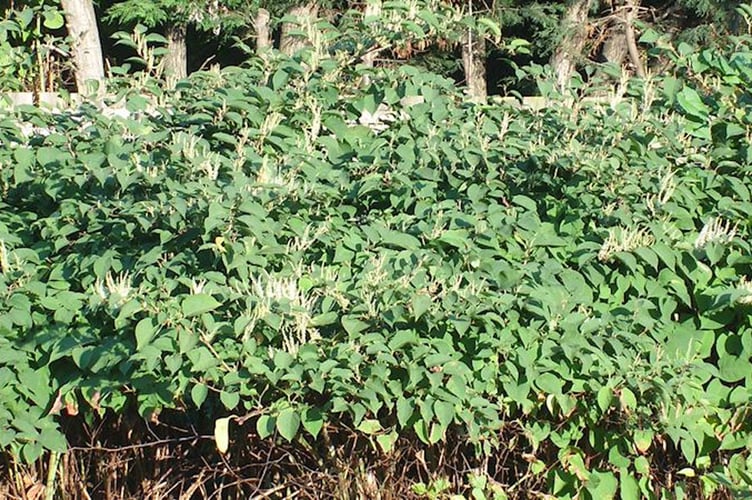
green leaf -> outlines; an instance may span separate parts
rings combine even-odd
[[[338,313],[334,311],[329,312],[317,315],[311,318],[310,325],[315,327],[319,327],[329,325],[335,323],[339,317]]]
[[[451,246],[461,250],[469,248],[469,234],[467,230],[461,229],[455,229],[453,230],[446,230],[439,236],[438,240]]]
[[[625,469],[620,471],[620,498],[623,500],[640,500],[642,497],[637,480]]]
[[[439,422],[443,428],[447,428],[451,424],[454,419],[455,413],[454,406],[450,403],[443,401],[437,400],[433,406],[434,413]]]
[[[698,118],[704,121],[708,118],[710,111],[696,90],[690,87],[684,87],[676,96],[676,100],[683,111],[691,116]]]
[[[284,410],[277,416],[276,427],[280,435],[288,441],[291,442],[297,433],[299,429],[301,422],[300,416],[291,408],[288,408]]]
[[[237,145],[237,139],[232,135],[222,132],[217,132],[213,134],[213,138],[219,141],[233,146]]]
[[[120,329],[125,327],[129,322],[129,321],[134,315],[142,310],[142,306],[140,300],[130,300],[121,306],[117,317],[114,323],[116,328]]]
[[[544,373],[539,375],[535,381],[535,384],[539,389],[548,394],[561,394],[563,386],[563,382],[559,377],[554,374],[549,372],[550,373]]]
[[[409,234],[392,230],[379,228],[379,232],[383,243],[385,245],[396,247],[409,250],[414,250],[420,248],[420,241],[415,237]]]
[[[638,452],[643,453],[647,452],[651,445],[654,437],[654,432],[648,429],[646,430],[635,430],[633,439],[634,445]]]
[[[315,407],[313,408],[306,408],[301,415],[302,424],[304,429],[315,438],[316,438],[323,427],[324,421],[323,415],[320,409]]]
[[[267,415],[261,415],[256,422],[256,429],[258,434],[261,439],[265,439],[273,434],[276,427],[276,420],[274,417]]]
[[[191,390],[191,397],[196,407],[200,408],[206,399],[208,394],[208,387],[204,384],[200,383],[193,386]]]
[[[534,200],[527,196],[519,194],[521,195],[515,195],[512,199],[512,204],[519,206],[526,209],[527,211],[535,213],[537,212],[537,204]]]
[[[32,169],[35,162],[35,158],[34,151],[30,148],[16,148],[14,151],[15,164],[14,171],[14,180],[16,184],[19,184],[33,180]]]
[[[238,405],[240,398],[240,394],[237,392],[230,392],[223,390],[220,394],[220,399],[223,404],[228,410],[232,410]]]
[[[620,390],[620,401],[622,409],[628,412],[637,408],[637,403],[636,398],[633,392],[628,388],[625,387]]]
[[[618,487],[618,481],[615,475],[610,472],[604,472],[592,471],[586,488],[591,494],[593,498],[602,499],[611,499],[615,497]]]
[[[684,456],[689,464],[693,464],[696,456],[696,451],[695,442],[693,438],[689,436],[681,438],[680,444],[680,448]]]
[[[411,397],[411,399],[407,399],[403,397],[399,397],[397,401],[397,415],[398,421],[401,427],[404,428],[406,427],[408,422],[412,416],[415,409],[414,402]]]
[[[56,30],[62,28],[64,24],[64,17],[59,11],[55,10],[48,10],[43,13],[44,20],[43,23],[44,27],[51,30]]]
[[[159,329],[156,319],[152,317],[147,317],[139,321],[135,328],[136,348],[138,352],[145,346],[149,344],[157,333]]]
[[[485,28],[485,31],[492,34],[497,40],[501,38],[501,28],[500,23],[496,21],[486,17],[481,17],[477,19],[477,22],[481,27]]]
[[[418,338],[415,332],[411,330],[401,330],[396,332],[393,337],[388,341],[388,346],[393,352],[398,350],[408,344],[418,342]]]
[[[412,306],[413,316],[416,321],[430,308],[432,302],[431,297],[423,293],[419,293],[414,295],[412,299]]]
[[[611,388],[605,386],[600,388],[597,394],[597,403],[602,412],[606,412],[610,406],[612,401],[613,395]]]
[[[68,449],[68,443],[64,434],[56,427],[43,429],[40,434],[40,442],[43,443],[46,449],[60,453],[65,453]]]
[[[413,429],[417,436],[423,443],[427,444],[431,444],[429,440],[429,428],[427,423],[423,419],[419,419],[413,424]]]
[[[375,419],[363,419],[358,426],[357,429],[365,434],[372,435],[376,434],[382,431],[383,429],[379,421]]]
[[[368,328],[369,324],[365,322],[360,320],[356,316],[348,315],[341,318],[342,325],[345,330],[351,337],[355,337]]]
[[[202,294],[190,295],[184,298],[182,302],[182,311],[184,316],[188,318],[214,310],[222,304],[219,302],[210,295],[201,293]]]
[[[383,453],[389,454],[394,448],[394,446],[398,438],[397,432],[391,431],[392,432],[377,435],[376,440]]]

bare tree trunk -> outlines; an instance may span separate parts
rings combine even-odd
[[[369,0],[364,11],[364,18],[375,17],[380,16],[382,9],[382,0]],[[362,59],[364,65],[370,67],[374,66],[377,53],[377,47],[369,47]]]
[[[257,13],[254,19],[254,26],[256,33],[256,53],[259,54],[270,49],[272,46],[272,42],[270,30],[270,15],[269,11],[263,8],[260,8]]]
[[[307,4],[293,7],[287,12],[287,15],[296,19],[294,22],[286,22],[282,24],[280,42],[280,51],[288,55],[292,55],[307,45],[310,41],[304,36],[299,35],[292,32],[297,31],[305,30],[313,25],[318,14],[319,7],[318,4],[312,2]]]
[[[164,64],[165,74],[178,80],[183,79],[187,77],[187,61],[186,26],[182,24],[168,24],[166,32],[166,37],[168,41],[167,48],[167,54],[165,55]]]
[[[637,17],[637,13],[639,5],[639,0],[625,0],[625,8],[626,10],[624,23],[625,25],[625,31],[629,56],[636,73],[639,77],[644,78],[645,74],[636,41],[634,30],[634,21]]]
[[[619,24],[612,27],[608,30],[608,36],[603,45],[602,50],[602,56],[605,61],[620,66],[623,64],[628,52],[626,35],[623,24]]]
[[[588,14],[593,0],[574,0],[567,8],[562,23],[562,28],[565,34],[551,58],[550,62],[556,74],[556,84],[562,92],[567,88],[576,68],[576,63],[581,56],[587,41],[587,26]]]
[[[81,94],[88,94],[95,87],[88,87],[92,82],[96,82],[96,88],[99,93],[104,92],[104,69],[101,45],[94,8],[92,0],[60,0],[65,15],[66,25],[71,41],[71,53],[75,71],[76,87]]]
[[[466,83],[468,90],[468,94],[471,100],[479,102],[484,102],[487,97],[486,64],[487,55],[485,38],[468,28],[467,35],[462,45],[462,57]]]

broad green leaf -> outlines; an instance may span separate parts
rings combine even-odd
[[[445,430],[451,423],[454,419],[455,413],[454,406],[450,403],[443,401],[437,400],[433,406],[434,413],[439,422]]]
[[[158,331],[159,327],[154,317],[147,317],[139,321],[135,328],[136,346],[137,351],[140,351],[145,346],[150,343]]]
[[[380,228],[379,232],[381,236],[383,244],[409,250],[417,250],[420,246],[420,241],[415,237],[409,234],[392,230]]]
[[[30,148],[17,148],[14,150],[15,166],[13,171],[14,173],[14,180],[16,184],[20,184],[29,181],[33,179],[32,170],[35,160],[34,151]]]
[[[598,405],[602,412],[606,412],[610,406],[612,401],[613,395],[611,388],[604,386],[599,389],[596,397]]]
[[[324,419],[321,410],[317,408],[306,408],[301,414],[301,420],[304,429],[316,439],[324,424]]]
[[[339,316],[337,312],[332,311],[317,315],[311,318],[310,325],[316,327],[324,326],[332,324],[336,322]]]
[[[354,316],[343,316],[341,320],[342,325],[345,330],[351,337],[355,337],[363,331],[368,328],[369,324],[361,320]]]
[[[377,435],[376,440],[383,453],[389,454],[393,450],[398,438],[398,435],[396,431],[390,431],[392,432]]]
[[[210,295],[201,293],[202,294],[190,295],[184,298],[182,302],[182,312],[185,317],[191,317],[203,314],[213,310],[220,306],[222,304],[219,302]]]
[[[375,419],[363,419],[358,426],[357,429],[365,434],[372,435],[376,434],[382,431],[383,429],[379,421]]]
[[[642,497],[637,480],[624,468],[620,473],[619,487],[620,497],[623,500],[640,500]]]
[[[191,397],[193,402],[197,408],[200,408],[206,399],[208,394],[208,387],[202,383],[198,383],[193,386],[191,390]]]
[[[44,11],[43,15],[44,19],[43,24],[45,28],[52,30],[56,30],[61,28],[64,24],[64,17],[59,11],[55,10]]]
[[[695,446],[695,442],[693,438],[688,436],[682,438],[679,444],[683,455],[689,464],[693,464],[695,459],[697,450]]]
[[[704,120],[708,118],[710,111],[696,90],[690,87],[685,87],[677,93],[676,100],[683,111],[691,116]]]
[[[467,230],[461,229],[456,229],[452,230],[446,230],[439,236],[438,241],[446,243],[460,250],[468,248],[469,244],[468,242],[469,234]]]
[[[633,392],[628,388],[625,387],[620,390],[620,401],[622,409],[628,412],[632,411],[637,407],[637,403],[636,398]]]
[[[237,392],[231,392],[226,390],[222,390],[220,394],[220,399],[223,404],[228,410],[232,410],[238,405],[240,398],[240,394]]]
[[[274,433],[276,426],[276,420],[274,417],[267,415],[261,415],[256,422],[256,429],[258,434],[261,439],[264,439],[270,436]]]
[[[393,351],[399,350],[403,347],[408,344],[417,342],[418,338],[415,332],[411,330],[400,330],[394,334],[388,343],[389,348]]]
[[[69,448],[67,440],[64,434],[56,427],[43,428],[40,434],[40,441],[46,449],[60,453],[65,453]]]
[[[297,433],[301,423],[300,416],[292,408],[286,408],[277,416],[276,423],[276,427],[280,435],[288,441],[292,441]]]
[[[634,445],[638,452],[643,453],[647,452],[651,445],[654,437],[654,431],[647,429],[649,430],[636,430],[633,437]]]
[[[563,383],[561,379],[552,373],[543,373],[536,378],[535,383],[538,388],[548,394],[561,394]]]
[[[405,428],[408,422],[412,416],[415,409],[414,400],[401,397],[397,401],[397,418],[399,423],[402,428]]]
[[[590,478],[586,486],[586,488],[594,498],[607,500],[614,498],[618,489],[618,481],[615,475],[611,472],[602,472],[594,471],[590,473]]]
[[[413,425],[413,429],[417,436],[423,443],[427,444],[431,444],[429,437],[429,427],[423,419],[418,419]]]
[[[423,293],[419,293],[414,295],[412,299],[412,304],[413,316],[416,321],[420,319],[423,314],[430,308],[432,301],[431,297]]]

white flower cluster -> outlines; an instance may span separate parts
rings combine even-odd
[[[597,257],[602,262],[607,262],[615,253],[622,252],[628,252],[637,248],[650,246],[656,241],[647,229],[638,227],[633,229],[617,228],[610,228],[608,236],[602,245]]]
[[[742,297],[738,299],[738,304],[748,305],[752,305],[752,282],[746,276],[741,278],[738,287],[739,290],[745,293]]]
[[[116,277],[109,270],[105,276],[105,280],[97,279],[94,285],[95,293],[104,301],[110,301],[111,304],[119,306],[125,303],[131,293],[132,289],[131,277],[127,272],[118,274]]]
[[[735,237],[738,226],[737,224],[731,225],[731,221],[724,221],[719,218],[710,218],[704,225],[700,233],[696,239],[694,245],[695,249],[701,249],[705,247],[710,243],[715,243],[724,244],[728,243]]]
[[[403,112],[397,113],[392,110],[389,106],[382,102],[373,113],[366,110],[363,110],[357,122],[351,120],[347,123],[352,126],[357,124],[368,127],[375,132],[378,133],[382,132],[388,129],[391,123],[399,119],[403,119],[407,116]]]
[[[290,308],[291,321],[285,320],[281,329],[283,341],[283,348],[290,354],[296,354],[300,346],[306,343],[315,341],[320,338],[318,331],[310,325],[312,313],[316,298],[312,296],[308,297],[298,286],[298,278],[294,276],[284,278],[265,273],[264,277],[252,278],[252,293],[257,296],[258,301],[251,315],[252,319],[251,329],[260,320],[271,313],[273,304],[281,302],[287,302]]]

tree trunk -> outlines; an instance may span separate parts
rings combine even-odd
[[[469,28],[462,46],[462,57],[467,88],[470,99],[477,102],[485,102],[487,95],[486,66],[486,39]]]
[[[71,53],[75,71],[76,85],[79,93],[86,94],[95,89],[101,94],[104,90],[104,69],[101,45],[94,8],[92,0],[60,0],[65,15],[66,25],[71,41]],[[95,86],[90,87],[92,82],[96,82]]]
[[[369,0],[364,11],[364,18],[371,18],[380,16],[382,11],[382,0]],[[362,59],[364,65],[370,67],[374,66],[376,57],[378,53],[378,47],[367,47]]]
[[[166,31],[167,45],[167,54],[165,55],[164,64],[165,75],[180,80],[187,77],[187,61],[186,26],[182,24],[169,24]]]
[[[608,31],[608,36],[603,45],[602,50],[602,57],[605,62],[612,63],[618,66],[621,66],[627,56],[627,42],[626,35],[623,24],[619,24],[610,28]]]
[[[319,6],[315,3],[310,3],[293,7],[287,12],[287,16],[295,18],[295,21],[285,22],[282,24],[280,41],[280,51],[287,55],[292,55],[309,44],[310,41],[306,37],[292,32],[299,31],[304,31],[312,27],[318,14]]]
[[[260,8],[257,13],[254,19],[254,28],[256,32],[256,53],[259,54],[268,50],[272,47],[272,42],[270,30],[270,15],[269,11],[263,8]]]
[[[635,72],[639,77],[644,78],[645,74],[636,41],[634,30],[634,21],[637,17],[639,4],[639,0],[625,0],[625,8],[626,12],[624,18],[625,31],[629,56],[635,71]]]
[[[575,71],[577,62],[581,57],[587,41],[587,26],[588,14],[593,0],[574,0],[567,8],[562,23],[564,34],[562,39],[551,58],[550,62],[556,75],[556,83],[560,91],[564,91],[568,88],[570,80]]]

